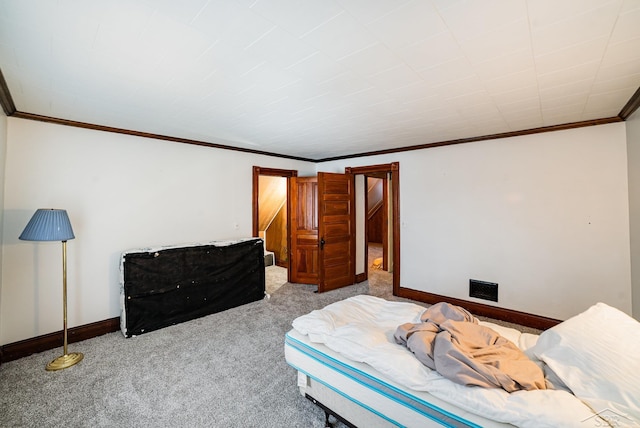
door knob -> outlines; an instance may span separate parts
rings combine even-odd
[[[325,240],[322,238],[321,238],[319,243],[320,245],[320,250],[322,250],[325,244]]]

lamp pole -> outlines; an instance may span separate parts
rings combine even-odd
[[[68,216],[65,210],[53,209],[38,209],[29,222],[18,239],[30,241],[62,241],[63,283],[63,355],[50,362],[45,368],[49,371],[60,370],[75,365],[83,359],[83,353],[68,353],[67,312],[67,240],[75,238]]]

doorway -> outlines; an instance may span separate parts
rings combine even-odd
[[[385,177],[387,185],[386,193],[387,197],[387,206],[385,210],[388,214],[388,231],[382,235],[387,236],[388,242],[382,247],[387,251],[383,256],[384,269],[392,274],[392,295],[398,295],[400,284],[400,245],[399,180],[399,162],[359,167],[345,167],[345,173],[364,182],[367,175],[375,178]],[[285,177],[287,181],[287,205],[291,206],[291,181],[293,177],[297,177],[297,171],[268,168],[253,166],[253,236],[259,236],[260,212],[260,176]],[[355,282],[360,282],[369,278],[368,270],[364,268],[368,258],[363,252],[368,247],[364,233],[359,233],[357,223],[354,230],[349,229],[357,238],[355,244],[356,248],[350,253],[359,260],[358,253],[362,254],[362,263],[352,263],[350,267],[351,275],[355,276]],[[280,264],[287,264],[286,280],[292,282],[291,275],[292,255],[289,250],[287,261]],[[287,249],[291,250],[291,222],[287,220]],[[359,215],[365,216],[361,210]],[[358,271],[360,266],[363,271]]]
[[[391,279],[393,295],[397,295],[400,287],[400,241],[399,186],[399,162],[359,167],[345,167],[345,173],[353,174],[357,185],[356,195],[360,195],[360,205],[361,209],[357,210],[356,232],[357,232],[356,253],[359,257],[356,268],[356,278],[358,283],[369,279],[370,285],[374,282],[387,282]],[[368,203],[370,183],[380,183],[372,186],[380,186],[381,197],[377,211],[379,219],[369,219],[367,214],[375,214],[375,201]],[[375,240],[381,241],[378,245],[372,246],[377,248],[369,248],[369,232],[376,235]],[[371,264],[381,257],[381,270],[371,270]]]
[[[290,177],[297,177],[297,171],[258,167],[253,166],[253,199],[252,232],[253,236],[262,238],[265,244],[265,264],[266,290],[267,294],[271,294],[289,280],[290,246],[290,227],[288,218],[289,184]]]

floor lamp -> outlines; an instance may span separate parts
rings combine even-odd
[[[67,351],[67,299],[66,246],[67,240],[75,238],[66,210],[56,209],[38,209],[33,216],[19,237],[20,240],[35,241],[62,241],[63,284],[63,316],[64,354],[52,361],[46,366],[46,370],[52,371],[64,369],[74,365],[83,359],[83,353],[73,353],[69,354]]]

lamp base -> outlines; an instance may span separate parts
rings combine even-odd
[[[80,362],[83,358],[83,353],[70,353],[61,356],[52,361],[46,366],[46,371],[52,371],[61,370],[72,366]]]

